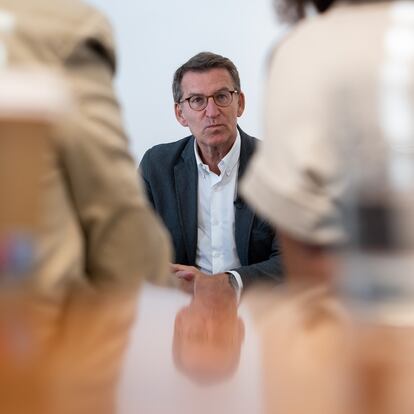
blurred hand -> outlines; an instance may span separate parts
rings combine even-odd
[[[229,281],[229,275],[225,273],[218,273],[213,275],[207,274],[192,266],[177,264],[172,264],[170,269],[173,276],[178,282],[178,287],[185,292],[194,295],[196,291],[204,296],[208,295],[213,297],[208,300],[213,300],[217,301],[221,298],[225,300],[236,299],[237,297],[235,289],[231,285]]]
[[[208,277],[208,275],[202,272],[197,268],[193,266],[184,265],[178,264],[170,264],[170,270],[173,276],[178,282],[178,287],[185,292],[190,294],[194,294],[194,287],[196,278],[204,277]]]

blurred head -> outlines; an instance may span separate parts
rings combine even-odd
[[[322,13],[329,9],[335,0],[308,0],[310,1],[302,0],[274,0],[274,7],[278,16],[284,21],[291,23],[293,23],[305,17],[306,15],[306,8],[309,6],[314,7],[316,11]]]

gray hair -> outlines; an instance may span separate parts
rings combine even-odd
[[[173,78],[172,89],[174,101],[177,103],[182,99],[182,93],[181,84],[184,74],[191,71],[196,72],[204,72],[214,68],[222,68],[228,71],[233,81],[235,89],[241,92],[241,87],[239,75],[237,68],[231,60],[220,55],[210,52],[201,52],[191,58],[177,69]]]

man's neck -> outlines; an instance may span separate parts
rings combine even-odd
[[[201,146],[197,144],[198,153],[201,159],[204,164],[208,165],[209,169],[217,175],[222,174],[218,166],[218,165],[223,158],[228,154],[232,147],[235,141],[235,139],[228,144],[217,146]]]

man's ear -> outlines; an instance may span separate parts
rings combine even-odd
[[[182,126],[187,127],[188,127],[188,123],[184,115],[183,116],[182,105],[178,103],[175,103],[174,109],[175,111],[175,115],[177,120]]]
[[[237,116],[239,117],[243,114],[245,106],[245,97],[242,91],[238,95],[238,103]]]

